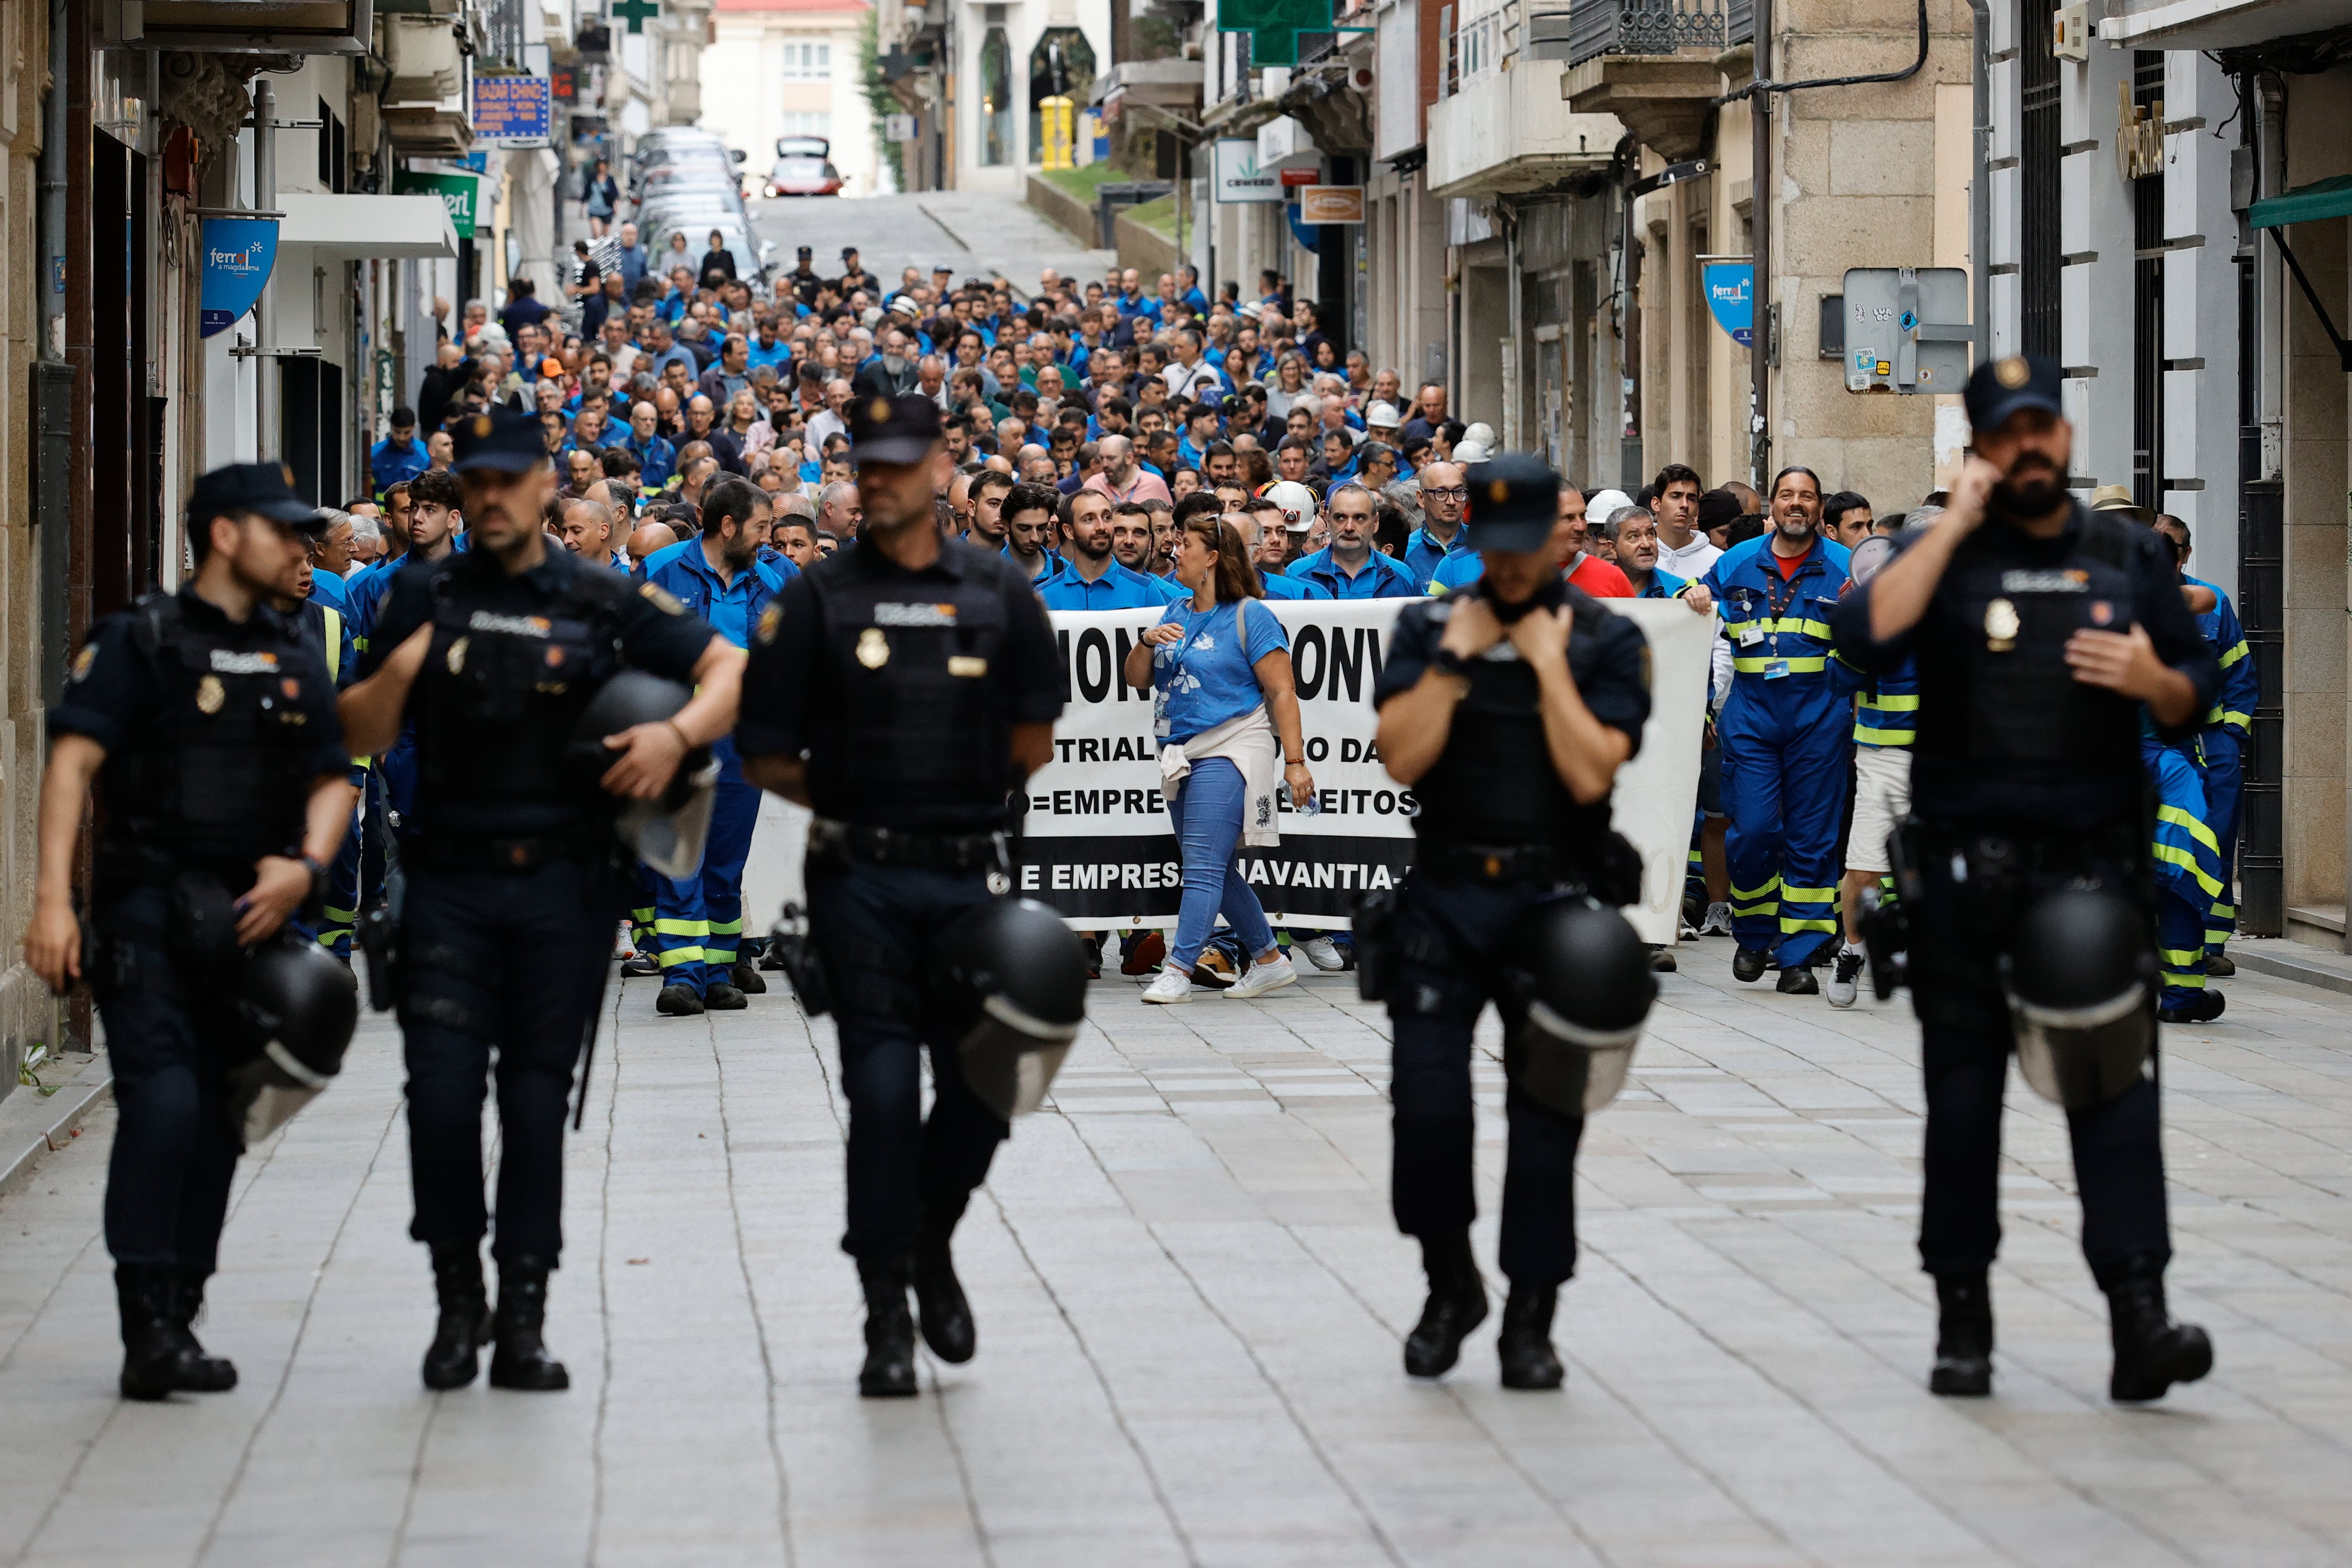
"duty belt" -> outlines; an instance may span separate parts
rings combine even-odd
[[[482,870],[527,871],[562,861],[596,860],[610,853],[609,836],[585,827],[571,833],[517,837],[492,837],[418,835],[402,845],[402,857],[430,869],[449,872]]]
[[[1010,836],[1003,831],[962,835],[929,834],[816,817],[811,824],[808,845],[810,858],[822,861],[916,868],[951,872],[1009,871],[1012,857]]]
[[[1570,879],[1572,868],[1564,856],[1552,847],[1540,845],[1486,846],[1456,841],[1423,838],[1415,847],[1413,865],[1417,873],[1434,878],[1500,883],[1519,881],[1555,882]]]

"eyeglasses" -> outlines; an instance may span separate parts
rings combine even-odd
[[[1469,491],[1466,485],[1447,488],[1438,487],[1423,487],[1422,493],[1427,497],[1466,500]]]

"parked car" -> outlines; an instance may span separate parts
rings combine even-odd
[[[797,153],[777,157],[766,180],[766,194],[772,197],[838,195],[845,184],[836,168],[822,153],[814,155]]]

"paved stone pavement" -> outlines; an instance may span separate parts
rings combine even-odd
[[[243,1164],[205,1336],[244,1370],[237,1393],[148,1407],[117,1402],[112,1300],[99,1224],[110,1111],[0,1205],[0,1562],[47,1564],[535,1564],[1463,1565],[2320,1564],[2352,1560],[2352,1133],[2343,999],[2283,980],[2240,977],[2224,1023],[2168,1034],[2166,1077],[2180,1310],[2215,1332],[2219,1370],[2154,1409],[2108,1405],[2104,1316],[2078,1257],[2063,1120],[2012,1087],[1997,1398],[1941,1403],[1924,1393],[1932,1294],[1912,1255],[1919,1131],[1914,1028],[1899,1010],[1828,1008],[1728,982],[1727,942],[1685,947],[1624,1098],[1593,1122],[1581,1169],[1587,1251],[1559,1323],[1570,1377],[1556,1396],[1504,1393],[1485,1332],[1442,1385],[1405,1379],[1398,1344],[1420,1301],[1413,1251],[1387,1221],[1383,1027],[1342,980],[1318,979],[1261,1001],[1150,1010],[1108,980],[1051,1108],[1018,1127],[959,1240],[982,1348],[967,1366],[926,1365],[919,1402],[858,1401],[859,1307],[840,1228],[842,1114],[827,1026],[772,994],[743,1015],[656,1021],[646,982],[618,991],[570,1165],[567,1265],[556,1281],[551,1335],[576,1378],[570,1394],[424,1394],[415,1372],[433,1316],[424,1253],[410,1241],[395,1034],[370,1014],[342,1084]],[[1479,1064],[1490,1257],[1501,1072]]]
[[[862,198],[768,200],[752,205],[754,222],[761,235],[778,243],[774,262],[781,272],[795,266],[795,247],[805,243],[814,248],[814,265],[829,275],[839,270],[838,252],[845,244],[859,246],[863,265],[893,288],[905,266],[920,268],[927,283],[934,265],[952,266],[958,279],[997,273],[1024,289],[1034,287],[1042,268],[1050,265],[1082,280],[1100,278],[1116,258],[1111,251],[1085,248],[1016,197],[961,190]]]

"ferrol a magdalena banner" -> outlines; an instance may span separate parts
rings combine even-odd
[[[1055,729],[1055,757],[1030,779],[1017,889],[1090,930],[1172,925],[1181,898],[1181,862],[1161,788],[1151,693],[1126,687],[1119,673],[1140,632],[1161,618],[1157,608],[1128,611],[1055,612],[1051,617],[1069,677],[1070,701]],[[1242,847],[1238,865],[1277,927],[1345,927],[1360,892],[1393,886],[1411,866],[1414,796],[1386,773],[1374,744],[1373,691],[1402,600],[1268,602],[1289,633],[1307,754],[1323,810],[1283,813],[1279,847]],[[1650,642],[1654,710],[1640,755],[1621,773],[1614,795],[1615,825],[1643,853],[1643,905],[1627,911],[1646,942],[1673,943],[1697,782],[1710,641],[1716,622],[1672,601],[1609,601],[1609,607],[1641,623]]]

